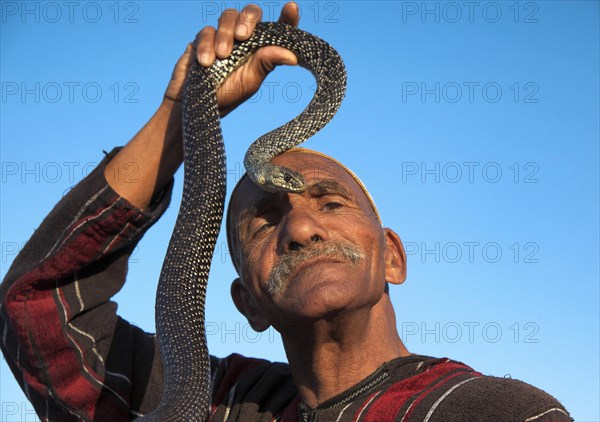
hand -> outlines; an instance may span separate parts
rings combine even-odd
[[[248,39],[254,30],[256,23],[261,21],[262,11],[258,5],[249,4],[241,12],[231,9],[225,10],[220,17],[217,30],[210,26],[203,28],[197,35],[195,41],[189,44],[186,50],[177,63],[174,69],[171,80],[165,93],[165,100],[178,102],[182,101],[184,82],[193,59],[197,60],[202,66],[209,67],[217,58],[226,58],[232,51],[234,40],[242,41]],[[277,46],[267,46],[259,49],[245,64],[234,71],[223,84],[217,92],[217,99],[220,115],[224,116],[253,95],[258,89],[268,74],[278,65],[297,65],[297,58],[291,51]],[[299,9],[295,3],[289,2],[283,8],[278,21],[297,27],[299,22]]]

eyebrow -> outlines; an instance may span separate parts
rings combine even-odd
[[[325,179],[319,181],[312,184],[308,187],[308,192],[312,195],[319,195],[336,194],[350,200],[355,200],[354,195],[342,184],[335,180],[331,179]]]
[[[339,195],[349,200],[355,201],[354,196],[344,185],[333,179],[325,179],[315,182],[308,186],[307,190],[309,194],[316,196],[328,195],[329,194]],[[274,194],[265,192],[264,191],[263,195],[253,202],[241,212],[236,228],[238,232],[250,222],[260,211],[268,206],[274,199]]]

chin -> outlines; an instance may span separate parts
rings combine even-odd
[[[365,290],[365,278],[360,276],[360,272],[356,266],[342,263],[334,263],[330,264],[316,265],[304,269],[292,279],[288,285],[281,293],[281,304],[287,311],[306,318],[315,319],[327,318],[337,314],[342,311],[352,309],[360,306],[368,296]]]

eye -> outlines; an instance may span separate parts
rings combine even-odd
[[[272,226],[273,225],[268,222],[263,221],[257,224],[256,223],[256,228],[252,230],[252,238],[257,238],[255,237],[259,236],[269,230]]]
[[[324,203],[323,208],[324,211],[332,211],[343,207],[345,205],[340,202],[336,201],[328,201]]]

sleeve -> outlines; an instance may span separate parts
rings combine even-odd
[[[110,299],[124,284],[130,254],[147,229],[157,221],[169,205],[172,182],[155,200],[147,212],[138,209],[112,190],[104,178],[104,169],[117,150],[112,150],[92,173],[71,190],[52,210],[14,261],[0,287],[0,345],[10,368],[41,420],[109,420],[113,421],[128,420],[152,410],[159,402],[162,392],[162,368],[154,337],[118,317],[116,312],[117,306]]]

